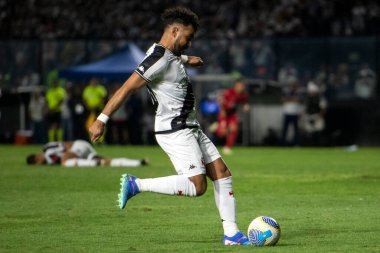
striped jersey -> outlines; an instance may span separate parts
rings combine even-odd
[[[56,164],[60,164],[62,158],[65,150],[63,142],[49,142],[43,146],[43,150],[44,156],[48,165]]]
[[[82,140],[77,140],[71,143],[67,142],[65,146],[65,142],[49,142],[43,146],[43,153],[47,164],[50,165],[56,164],[60,164],[65,152],[69,152],[73,154],[78,158],[91,160],[98,157],[97,153],[90,143],[86,141]]]
[[[147,87],[149,93],[156,110],[155,121],[155,130],[156,134],[173,132],[185,128],[200,127],[196,117],[196,113],[195,109],[196,103],[191,82],[180,57],[173,54],[170,50],[159,44],[153,44],[147,52],[145,58],[135,71],[138,74],[148,82]]]

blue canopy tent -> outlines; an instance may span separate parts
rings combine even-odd
[[[145,56],[145,53],[138,48],[135,44],[131,43],[123,49],[101,60],[92,63],[66,68],[59,71],[59,77],[62,78],[72,80],[76,80],[92,78],[92,77],[101,78],[112,80],[118,80],[122,81],[126,79],[133,73],[136,68],[141,62]]]
[[[127,79],[134,71],[144,58],[146,54],[133,43],[131,43],[123,49],[109,56],[104,59],[91,63],[77,66],[70,67],[65,69],[59,70],[59,77],[70,80],[77,80],[93,78],[93,77],[103,79],[123,81]],[[187,73],[191,76],[197,75],[197,70],[190,68]]]

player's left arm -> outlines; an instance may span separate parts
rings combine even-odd
[[[187,65],[193,67],[199,67],[203,66],[203,62],[202,58],[197,56],[193,56],[181,55],[182,62]]]

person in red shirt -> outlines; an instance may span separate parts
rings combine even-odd
[[[223,148],[223,152],[226,154],[231,154],[231,148],[233,147],[238,135],[238,124],[239,122],[237,112],[239,104],[243,105],[243,111],[246,112],[249,110],[248,98],[248,94],[245,89],[245,82],[241,79],[239,79],[234,82],[234,86],[224,91],[223,95],[219,99],[220,108],[218,118],[218,126],[216,130],[216,135],[220,138],[225,138],[226,142]]]

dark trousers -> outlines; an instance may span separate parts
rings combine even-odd
[[[33,133],[32,139],[32,143],[39,144],[43,144],[47,142],[48,138],[47,133],[47,129],[46,122],[44,121],[32,121],[31,126]]]
[[[299,129],[298,125],[299,117],[298,115],[289,115],[285,114],[284,117],[282,133],[282,144],[286,146],[290,145],[292,146],[299,145]],[[287,140],[287,136],[288,130],[290,126],[293,126],[294,134],[294,135],[291,141],[289,143]]]

